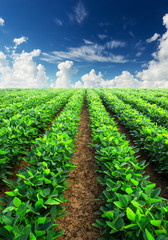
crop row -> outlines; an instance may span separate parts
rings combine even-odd
[[[139,97],[147,101],[152,104],[156,104],[160,107],[164,108],[168,110],[168,101],[167,97],[158,97],[153,94],[145,93],[143,93],[139,92],[138,95]],[[133,95],[137,95],[137,93],[133,91],[131,92]]]
[[[8,120],[6,120],[6,126],[0,129],[0,143],[1,147],[0,152],[0,178],[4,178],[8,172],[7,170],[11,168],[11,165],[18,164],[18,160],[21,160],[25,151],[37,136],[44,130],[48,123],[52,120],[55,115],[67,102],[70,97],[74,91],[70,90],[64,94],[64,93],[56,97],[47,103],[37,107],[33,109],[26,110],[19,114],[17,114]]]
[[[34,146],[32,147],[27,160],[31,165],[24,170],[20,170],[18,176],[19,177],[16,182],[5,180],[13,190],[5,193],[9,196],[7,197],[1,197],[0,200],[1,204],[0,221],[0,240],[52,240],[63,234],[64,230],[55,230],[57,219],[65,215],[62,204],[66,201],[63,193],[67,186],[67,180],[68,172],[75,167],[71,161],[69,161],[73,154],[74,138],[76,136],[78,124],[80,117],[80,112],[83,104],[84,90],[78,90],[69,100],[66,106],[59,116],[52,122],[52,126],[48,132],[41,138],[36,139]]]
[[[157,124],[151,122],[151,120],[142,114],[138,111],[134,109],[128,104],[126,104],[116,96],[115,96],[108,91],[106,90],[99,90],[99,93],[104,102],[111,111],[115,113],[115,114],[121,122],[125,125],[127,129],[129,129],[130,133],[135,140],[138,146],[139,146],[143,149],[148,150],[148,153],[151,158],[151,160],[156,162],[157,166],[156,171],[161,172],[167,173],[168,171],[168,164],[167,160],[168,156],[168,133],[167,129],[164,128],[160,126],[157,126]]]
[[[138,163],[136,157],[134,157],[135,151],[132,147],[130,147],[124,136],[119,134],[116,124],[108,115],[97,93],[92,90],[88,90],[87,93],[88,108],[90,116],[93,141],[93,145],[96,151],[97,165],[100,176],[98,179],[105,189],[102,193],[99,199],[105,203],[97,213],[102,217],[93,225],[103,230],[102,231],[103,235],[105,235],[98,240],[129,240],[155,240],[168,239],[168,207],[158,195],[160,193],[160,189],[154,189],[155,185],[147,180],[147,176],[143,176],[144,169],[145,167],[144,162]]]
[[[62,91],[58,90],[57,91],[41,95],[41,94],[36,96],[30,97],[26,99],[27,98],[21,99],[23,100],[19,102],[14,104],[9,104],[5,107],[6,106],[2,106],[0,110],[0,127],[4,127],[6,124],[6,119],[8,119],[12,117],[12,116],[18,114],[16,113],[20,113],[20,115],[23,110],[26,110],[37,107],[39,105],[43,104],[60,94],[61,94]]]
[[[115,91],[114,93],[118,98],[122,100],[126,103],[131,104],[133,108],[135,108],[139,111],[143,113],[145,115],[149,117],[150,117],[151,120],[155,122],[159,125],[164,126],[162,127],[168,128],[168,111],[158,106],[155,105],[157,104],[151,104],[146,101],[141,99],[141,98],[134,95],[132,95],[125,93],[122,91]]]
[[[139,95],[140,94],[154,95],[152,96],[157,97],[159,98],[162,97],[166,97],[167,99],[168,95],[168,89],[159,88],[155,89],[148,89],[150,88],[146,89],[137,88],[135,89],[123,89],[127,91],[125,92],[137,92],[135,93]]]
[[[45,93],[53,92],[56,90],[50,89],[42,89],[44,90],[38,89],[6,89],[0,89],[0,109],[3,104],[3,106],[7,105],[6,106],[10,104],[19,102],[32,96],[36,96]]]

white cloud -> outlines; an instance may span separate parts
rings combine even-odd
[[[74,10],[73,14],[69,14],[69,17],[72,22],[76,21],[77,23],[81,24],[85,19],[88,15],[88,13],[82,1],[80,0],[79,1],[75,7],[74,6]]]
[[[59,71],[55,73],[57,78],[55,83],[51,84],[51,87],[60,88],[67,88],[71,87],[71,78],[70,80],[71,75],[73,72],[72,68],[73,64],[73,62],[71,61],[64,61],[66,62],[61,62],[58,66]]]
[[[60,26],[64,25],[63,24],[63,23],[60,19],[56,18],[55,21],[56,24]]]
[[[90,45],[91,44],[95,44],[93,42],[85,39],[83,39],[84,43]]]
[[[100,71],[97,76],[94,69],[92,69],[89,73],[84,75],[81,77],[81,81],[79,81],[76,83],[75,83],[74,87],[79,88],[79,87],[88,88],[98,88],[100,87],[102,82],[104,81],[102,77],[104,76],[102,75]]]
[[[121,75],[117,76],[113,79],[111,80],[103,81],[101,85],[104,88],[138,88],[142,86],[142,82],[135,78],[134,77],[131,73],[127,71],[123,71]]]
[[[132,31],[128,31],[129,35],[134,38],[135,36],[133,32]]]
[[[101,72],[97,73],[99,74],[97,75],[94,69],[92,69],[89,73],[84,75],[81,77],[81,81],[76,82],[74,86],[76,88],[82,88],[80,87],[87,88],[136,88],[141,87],[142,83],[142,82],[138,80],[132,75],[127,71],[123,71],[121,75],[115,77],[114,79],[110,80],[104,80]]]
[[[165,25],[165,26],[168,30],[168,14],[165,14],[163,17],[163,25]]]
[[[163,18],[163,26],[164,24],[167,30],[166,31],[159,40],[159,45],[157,51],[152,55],[154,58],[154,60],[153,60],[148,63],[148,67],[147,69],[137,73],[136,76],[137,77],[143,80],[143,86],[145,87],[160,88],[158,87],[168,88],[168,14],[166,14]]]
[[[43,57],[41,57],[41,60],[53,63],[57,61],[61,61],[67,59],[75,61],[85,61],[92,62],[90,61],[101,62],[107,62],[124,63],[128,61],[121,55],[116,55],[109,51],[109,47],[113,48],[123,44],[118,41],[119,42],[115,41],[112,43],[108,42],[110,43],[104,45],[94,44],[88,44],[78,47],[71,48],[73,47],[71,47],[66,50],[68,51],[54,51],[50,54],[46,53],[42,53]],[[108,51],[105,50],[108,49]],[[110,45],[111,43],[111,47]]]
[[[160,34],[156,33],[152,36],[152,37],[146,40],[147,43],[150,43],[156,40],[160,37]]]
[[[23,36],[19,38],[14,38],[13,42],[15,43],[14,49],[16,49],[18,45],[22,44],[22,43],[27,41],[29,39],[27,37],[23,37]]]
[[[138,57],[140,57],[142,54],[142,52],[139,52],[135,55]]]
[[[109,36],[105,34],[98,34],[98,37],[102,40],[103,40]]]
[[[5,22],[3,18],[0,18],[0,26],[4,26]]]
[[[125,42],[121,41],[113,40],[108,42],[107,41],[106,46],[109,50],[110,49],[121,47],[125,47],[126,46]]]
[[[41,52],[38,48],[37,50],[33,50],[33,51],[28,53],[28,52],[23,51],[19,54],[18,54],[14,52],[10,55],[10,59],[12,64],[10,65],[8,60],[4,53],[0,51],[0,88],[42,88],[47,87],[47,82],[48,78],[46,74],[44,66],[40,64],[38,65],[34,62],[33,58],[39,56]]]

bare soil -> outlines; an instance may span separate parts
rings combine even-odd
[[[58,228],[65,229],[65,234],[58,239],[63,240],[97,240],[101,235],[100,230],[91,225],[96,221],[97,215],[94,213],[99,210],[100,204],[95,199],[99,196],[102,191],[102,186],[97,182],[98,173],[96,173],[96,167],[94,166],[96,162],[95,153],[92,146],[89,144],[91,136],[91,130],[89,126],[89,114],[87,110],[86,100],[84,103],[81,113],[81,118],[79,124],[75,150],[76,153],[71,160],[78,167],[70,172],[68,179],[70,183],[68,188],[65,192],[65,199],[71,199],[66,204],[66,212],[69,212],[69,214],[58,220]]]
[[[149,180],[153,183],[155,183],[157,188],[160,187],[161,189],[161,191],[160,196],[164,198],[168,199],[168,188],[167,190],[168,184],[168,176],[165,174],[160,174],[155,171],[156,165],[154,162],[151,162],[151,157],[150,159],[148,151],[146,151],[140,148],[134,143],[134,139],[132,137],[129,133],[129,131],[118,119],[112,112],[108,110],[106,105],[104,104],[108,113],[111,118],[113,118],[117,125],[118,129],[118,131],[122,134],[123,132],[126,136],[126,140],[129,141],[129,145],[135,148],[139,148],[139,151],[134,155],[139,157],[136,159],[140,162],[146,160],[146,164],[150,164],[144,169],[145,173],[142,175],[147,175],[149,176],[148,180]]]
[[[14,165],[11,171],[13,174],[14,175],[8,175],[7,178],[13,181],[16,181],[17,177],[16,174],[18,174],[19,170],[21,170],[22,168],[22,170],[27,166],[29,166],[29,164],[23,160],[20,160],[22,161],[18,164],[20,165]],[[2,181],[0,189],[0,196],[5,196],[6,194],[4,193],[11,190],[5,182],[3,183]]]

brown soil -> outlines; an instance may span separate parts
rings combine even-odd
[[[161,191],[160,196],[164,198],[168,199],[168,189],[167,191],[168,176],[164,174],[160,174],[155,171],[156,165],[154,162],[151,162],[151,158],[149,156],[148,151],[142,150],[144,149],[139,149],[139,151],[134,155],[139,157],[137,159],[138,161],[142,161],[146,160],[146,164],[150,164],[144,169],[145,173],[142,175],[147,175],[149,176],[148,180],[149,180],[154,183],[155,183],[157,188],[160,187],[161,189]],[[120,133],[124,133],[126,137],[126,140],[129,141],[129,145],[135,148],[139,148],[134,142],[134,140],[130,134],[129,133],[128,129],[121,123],[119,121],[117,117],[112,114],[114,113],[110,112],[106,107],[106,109],[109,114],[109,116],[113,118],[117,125],[118,129],[118,130]],[[107,106],[104,103],[105,107]]]
[[[76,143],[77,147],[75,149],[76,153],[71,160],[78,167],[70,172],[69,177],[69,181],[70,183],[68,188],[65,192],[65,198],[71,200],[66,203],[66,212],[69,212],[69,214],[58,220],[58,228],[65,229],[65,234],[58,239],[63,240],[97,240],[101,235],[100,230],[92,226],[98,216],[94,213],[99,209],[100,205],[95,199],[99,196],[102,191],[102,187],[100,185],[97,180],[98,175],[95,171],[97,170],[94,165],[96,162],[94,155],[95,155],[93,148],[89,143],[91,136],[91,131],[89,125],[89,114],[87,110],[86,102],[85,100],[82,110],[81,115],[81,119],[79,123],[78,133]]]
[[[10,171],[14,174],[12,175],[8,175],[7,178],[13,181],[16,181],[17,177],[16,174],[18,174],[19,170],[26,168],[24,167],[31,165],[29,164],[23,160],[20,160],[22,161],[18,164],[20,165],[17,165],[13,166],[12,170]],[[6,195],[5,193],[6,191],[10,191],[11,189],[4,183],[5,184],[1,186],[0,191],[0,196],[2,196]]]

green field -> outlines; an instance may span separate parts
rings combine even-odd
[[[59,229],[58,219],[65,216],[66,199],[64,193],[68,187],[68,175],[75,167],[71,159],[75,153],[74,149],[76,137],[79,130],[79,123],[84,102],[86,103],[89,116],[89,125],[91,132],[90,142],[93,147],[96,160],[96,167],[99,176],[96,181],[102,186],[103,190],[98,199],[102,204],[97,212],[97,219],[92,226],[102,230],[99,240],[125,240],[129,239],[136,240],[168,240],[168,201],[160,194],[162,186],[158,186],[160,179],[156,184],[150,181],[145,173],[146,166],[150,165],[154,170],[156,178],[165,178],[168,173],[168,89],[0,89],[0,183],[1,187],[0,200],[0,240],[50,240],[58,238],[65,232]],[[147,158],[140,162],[138,155],[142,150]],[[118,122],[126,130],[118,129]],[[132,138],[133,144],[125,137]],[[15,172],[16,165],[19,172]]]

